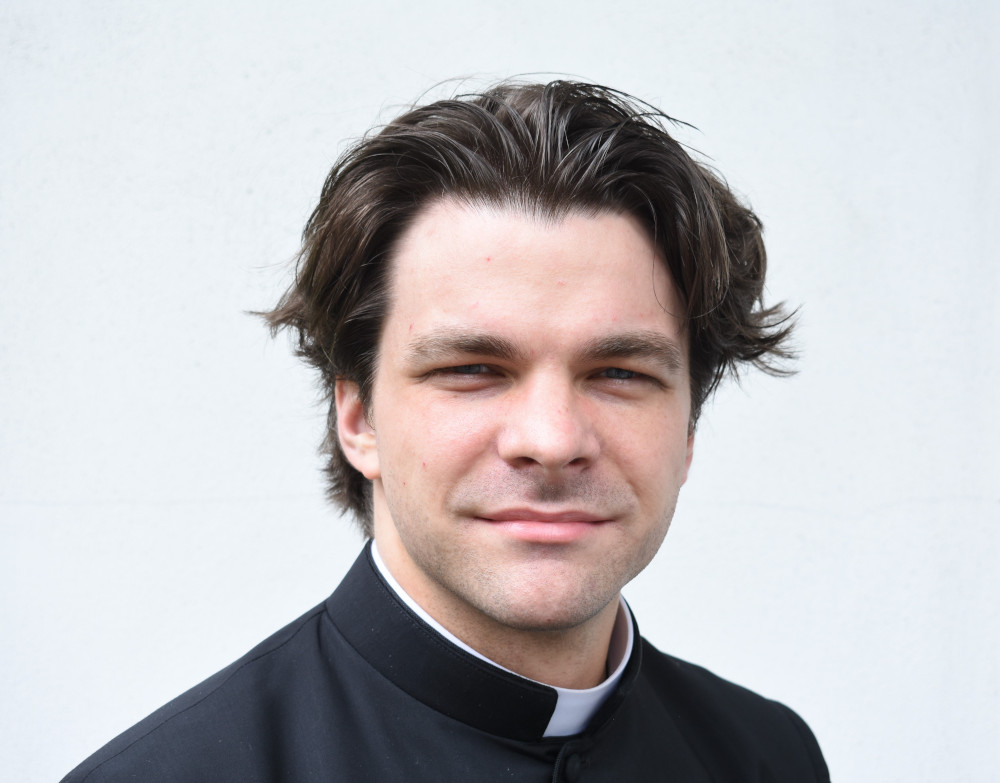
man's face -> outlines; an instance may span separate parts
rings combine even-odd
[[[353,384],[340,382],[337,395],[341,442],[351,462],[373,482],[375,536],[381,553],[398,581],[430,614],[452,630],[477,625],[535,630],[575,628],[607,608],[623,586],[648,564],[665,536],[691,457],[689,373],[681,305],[662,261],[643,228],[631,216],[574,214],[549,222],[512,211],[466,206],[447,200],[427,207],[401,238],[394,255],[389,310],[381,338],[371,406],[365,418]]]

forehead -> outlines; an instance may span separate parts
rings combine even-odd
[[[393,251],[389,311],[383,336],[386,349],[392,341],[413,339],[427,329],[474,329],[500,333],[541,347],[556,347],[577,340],[589,340],[619,331],[657,331],[679,340],[684,331],[681,304],[665,264],[644,227],[632,216],[606,212],[573,212],[557,217],[535,215],[519,210],[441,200],[423,209],[400,238]]]

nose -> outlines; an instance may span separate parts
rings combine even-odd
[[[581,469],[593,463],[600,450],[600,442],[589,406],[570,380],[557,378],[539,378],[527,383],[512,392],[498,438],[498,447],[501,458],[516,467],[540,466],[548,472]]]

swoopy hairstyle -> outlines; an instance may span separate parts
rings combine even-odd
[[[444,197],[557,219],[570,211],[630,213],[644,225],[665,261],[683,303],[689,344],[693,428],[704,403],[724,377],[748,363],[774,375],[788,374],[781,361],[792,356],[786,345],[793,324],[780,305],[765,307],[763,297],[766,261],[760,221],[712,170],[694,160],[665,128],[676,121],[649,105],[607,87],[564,81],[545,84],[500,83],[484,91],[416,107],[361,140],[339,158],[325,181],[320,200],[305,228],[294,281],[274,310],[264,314],[273,333],[289,327],[297,338],[297,353],[319,370],[329,407],[325,442],[329,499],[354,513],[366,535],[372,536],[371,485],[342,454],[337,435],[333,390],[339,377],[357,383],[366,409],[370,404],[381,330],[388,308],[393,245],[425,206]]]

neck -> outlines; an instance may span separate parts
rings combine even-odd
[[[618,609],[617,597],[595,617],[579,626],[570,629],[550,630],[529,630],[489,627],[477,622],[463,623],[461,618],[454,618],[450,632],[465,643],[502,667],[535,681],[562,688],[583,689],[595,687],[606,679],[608,672],[608,651]]]

